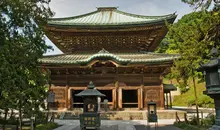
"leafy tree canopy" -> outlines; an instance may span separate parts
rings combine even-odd
[[[49,47],[45,44],[43,28],[46,23],[48,18],[52,16],[52,13],[48,5],[51,0],[1,0],[0,3],[0,69],[0,85],[1,89],[0,108],[5,110],[10,109],[14,109],[19,110],[20,114],[20,119],[23,114],[32,114],[36,111],[39,110],[39,106],[43,105],[43,101],[47,94],[45,90],[46,89],[45,85],[47,82],[47,75],[39,66],[38,60],[46,51]]]
[[[174,63],[174,67],[172,67],[172,72],[169,76],[176,79],[179,83],[179,84],[183,91],[184,91],[187,84],[188,79],[193,76],[196,76],[195,69],[198,67],[201,62],[203,62],[207,61],[210,57],[209,53],[210,53],[211,48],[215,46],[219,49],[220,48],[218,35],[213,29],[214,27],[214,29],[219,25],[220,21],[220,14],[215,14],[215,15],[211,12],[203,11],[199,11],[201,12],[194,12],[184,16],[176,23],[172,25],[169,25],[169,31],[166,37],[163,41],[160,46],[159,52],[172,53],[179,53],[181,57],[180,59],[175,61]],[[164,43],[168,43],[166,44],[164,46]]]
[[[220,0],[181,0],[184,2],[190,5],[195,7],[195,9],[199,9],[206,10],[213,4],[219,1]]]

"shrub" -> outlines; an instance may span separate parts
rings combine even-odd
[[[206,118],[201,120],[202,124],[202,126],[207,127],[207,128],[210,127],[215,124],[215,116],[213,114],[209,114]]]
[[[58,127],[59,126],[55,123],[49,123],[45,124],[41,124],[37,125],[36,130],[52,130]]]

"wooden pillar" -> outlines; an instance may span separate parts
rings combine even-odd
[[[170,104],[170,108],[172,108],[172,101],[171,92],[169,92]]]
[[[137,92],[138,96],[138,108],[139,110],[142,109],[142,100],[141,87],[140,87]]]
[[[119,87],[118,74],[118,67],[116,67],[116,71],[115,82],[115,96],[114,94],[115,98],[115,102],[114,106],[115,104],[115,109],[118,109],[119,107],[119,93],[118,95],[119,91]]]
[[[145,95],[143,95],[144,81],[144,76],[142,72],[141,80],[140,93],[140,100],[141,100],[140,104],[140,108],[143,109],[144,107],[144,97],[143,96]],[[142,71],[143,71],[143,70],[142,69]]]
[[[119,99],[118,94],[119,83],[117,79],[117,75],[116,77],[115,88],[115,89],[114,93],[115,91],[114,98],[115,100],[114,105],[115,107],[113,108],[117,109],[118,107],[119,100],[118,97]]]
[[[112,90],[112,99],[113,105],[113,109],[116,109],[116,88],[115,88],[113,89]]]
[[[168,100],[169,102],[168,97],[168,93],[166,93],[166,107],[168,110]]]
[[[160,106],[163,110],[165,107],[165,100],[164,91],[164,87],[162,83],[162,81],[163,77],[161,76],[160,76],[161,83],[160,87],[161,86],[160,94],[161,96],[160,95],[161,104]]]
[[[68,91],[69,87],[67,86],[66,85],[65,92],[65,109],[67,110],[69,106],[68,97]]]
[[[72,109],[72,102],[71,93],[71,89],[69,87],[68,92],[68,108],[69,110]]]
[[[122,109],[122,88],[119,88],[118,91],[118,108],[121,109]]]
[[[144,106],[143,103],[144,103],[143,100],[144,100],[143,95],[143,86],[141,86],[140,91],[141,98],[141,102],[140,106],[142,110]]]

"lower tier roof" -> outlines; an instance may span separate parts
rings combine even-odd
[[[107,51],[104,49],[103,49],[97,53],[84,53],[86,52],[81,53],[65,54],[50,56],[46,56],[40,59],[39,60],[40,63],[45,64],[59,64],[78,65],[86,65],[95,60],[99,60],[104,61],[110,60],[120,65],[139,64],[155,64],[167,62],[173,62],[173,60],[179,58],[179,55],[175,54],[164,54],[160,53],[144,52],[124,53],[111,53]]]

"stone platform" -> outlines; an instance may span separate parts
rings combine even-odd
[[[147,127],[147,121],[141,120],[133,120],[129,121],[119,120],[116,121],[112,120],[103,120],[105,121],[101,121],[101,130],[155,130],[155,126],[153,122],[152,124],[151,122],[150,127],[151,128]],[[79,123],[79,121],[75,120],[55,120],[59,125],[63,125],[60,127],[53,130],[80,130]],[[180,129],[175,127],[171,125],[176,120],[159,120],[157,130],[180,130]]]
[[[100,112],[102,121],[103,120],[146,120],[147,118],[147,111],[145,110],[127,110],[123,111],[108,111],[106,112],[102,111]],[[185,111],[177,110],[159,110],[157,111],[158,119],[176,119],[176,113],[180,119],[184,119],[184,114],[186,113]],[[69,119],[74,120],[72,119],[78,120],[79,118],[79,114],[83,113],[82,112],[81,110],[75,110],[71,111],[53,111],[58,119],[62,119],[66,120]]]

